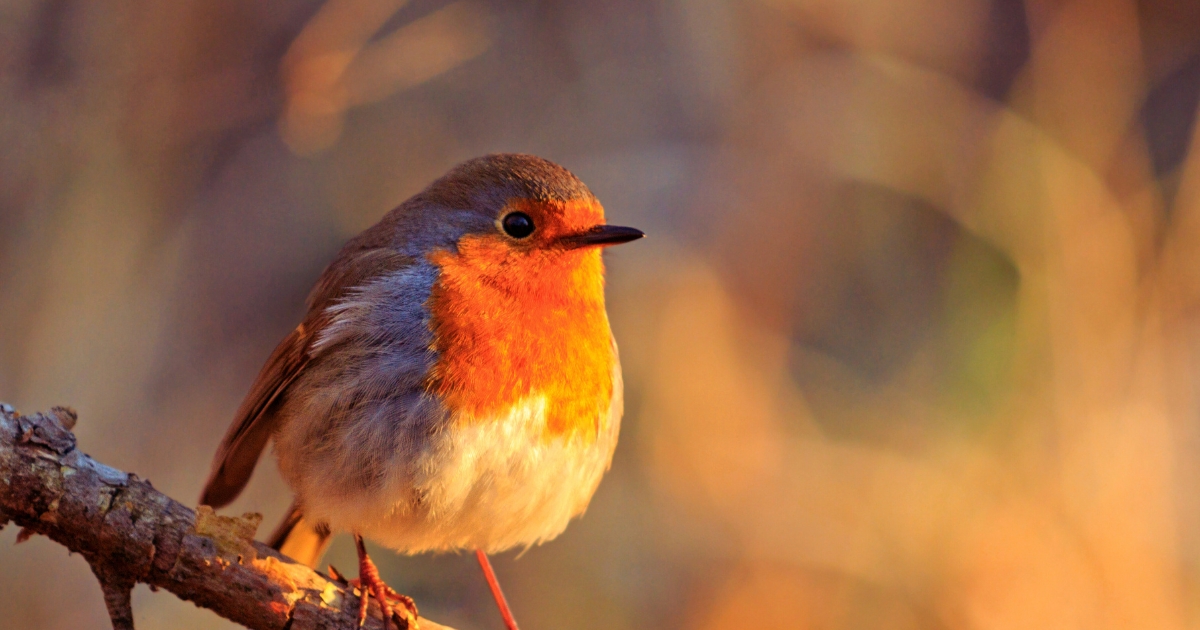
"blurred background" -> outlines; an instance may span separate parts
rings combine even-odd
[[[65,403],[80,410],[80,447],[103,462],[137,473],[185,503],[196,498],[218,440],[269,351],[301,317],[303,297],[341,243],[459,161],[491,151],[531,151],[569,167],[592,187],[614,223],[639,226],[652,237],[608,253],[610,312],[626,370],[627,414],[615,462],[587,514],[552,543],[495,561],[523,629],[1200,628],[1200,164],[1193,127],[1200,96],[1200,4],[1183,0],[457,0],[185,0],[151,3],[9,0],[0,4],[0,398],[30,412]],[[14,527],[0,533],[0,610],[9,629],[108,628],[101,593],[83,560],[39,537],[16,547]],[[385,578],[435,619],[464,630],[502,626],[470,555],[404,558],[375,548]],[[140,586],[134,599],[139,628],[229,629],[215,614]],[[291,499],[269,459],[229,513],[264,512],[264,536]],[[341,536],[327,559],[352,569],[353,545]]]

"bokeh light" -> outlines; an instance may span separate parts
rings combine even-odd
[[[609,309],[625,366],[626,416],[615,462],[587,514],[555,542],[494,560],[522,628],[730,628],[1179,629],[1200,627],[1200,172],[1194,121],[1200,101],[1200,4],[1175,0],[613,0],[413,0],[190,1],[126,6],[58,0],[13,0],[0,10],[0,399],[29,412],[64,403],[79,409],[78,441],[94,458],[139,474],[181,501],[196,498],[215,447],[266,355],[301,316],[304,295],[341,243],[459,161],[496,150],[537,153],[573,169],[604,202],[611,222],[643,228],[651,238],[609,252]],[[14,547],[15,527],[0,532],[0,626],[37,629],[109,627],[100,591],[84,560],[39,537]],[[375,548],[384,577],[435,619],[464,630],[501,625],[470,555],[402,557]],[[137,590],[134,610],[141,628],[229,628],[231,624],[168,594]],[[229,512],[261,511],[271,524],[291,500],[270,460]],[[327,559],[340,568],[353,566],[352,544],[339,537]]]

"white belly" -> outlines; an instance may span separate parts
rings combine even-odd
[[[571,518],[583,512],[610,463],[617,439],[621,410],[619,375],[612,410],[598,422],[600,429],[595,439],[545,439],[546,411],[544,398],[532,397],[500,417],[462,422],[452,420],[435,434],[415,462],[387,478],[381,488],[347,498],[306,492],[302,499],[306,515],[328,522],[335,531],[355,531],[378,543],[406,553],[460,549],[480,549],[492,553],[518,546],[530,546],[553,538],[563,531]]]

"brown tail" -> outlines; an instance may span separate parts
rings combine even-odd
[[[331,532],[328,526],[323,523],[313,523],[303,518],[301,507],[294,501],[283,520],[268,539],[267,544],[284,555],[315,569],[325,552],[331,540]]]

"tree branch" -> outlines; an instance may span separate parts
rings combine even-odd
[[[44,535],[86,558],[100,582],[114,629],[133,629],[129,592],[138,581],[160,588],[254,630],[357,629],[358,598],[353,589],[293,561],[252,539],[262,516],[250,513],[239,518],[219,516],[204,505],[194,511],[155,490],[147,481],[99,463],[77,450],[73,429],[75,412],[58,406],[48,413],[23,416],[0,402],[0,528],[10,521],[24,527],[18,541],[33,533]],[[366,628],[383,628],[378,607],[372,602]],[[421,618],[422,630],[441,630],[445,627]]]

